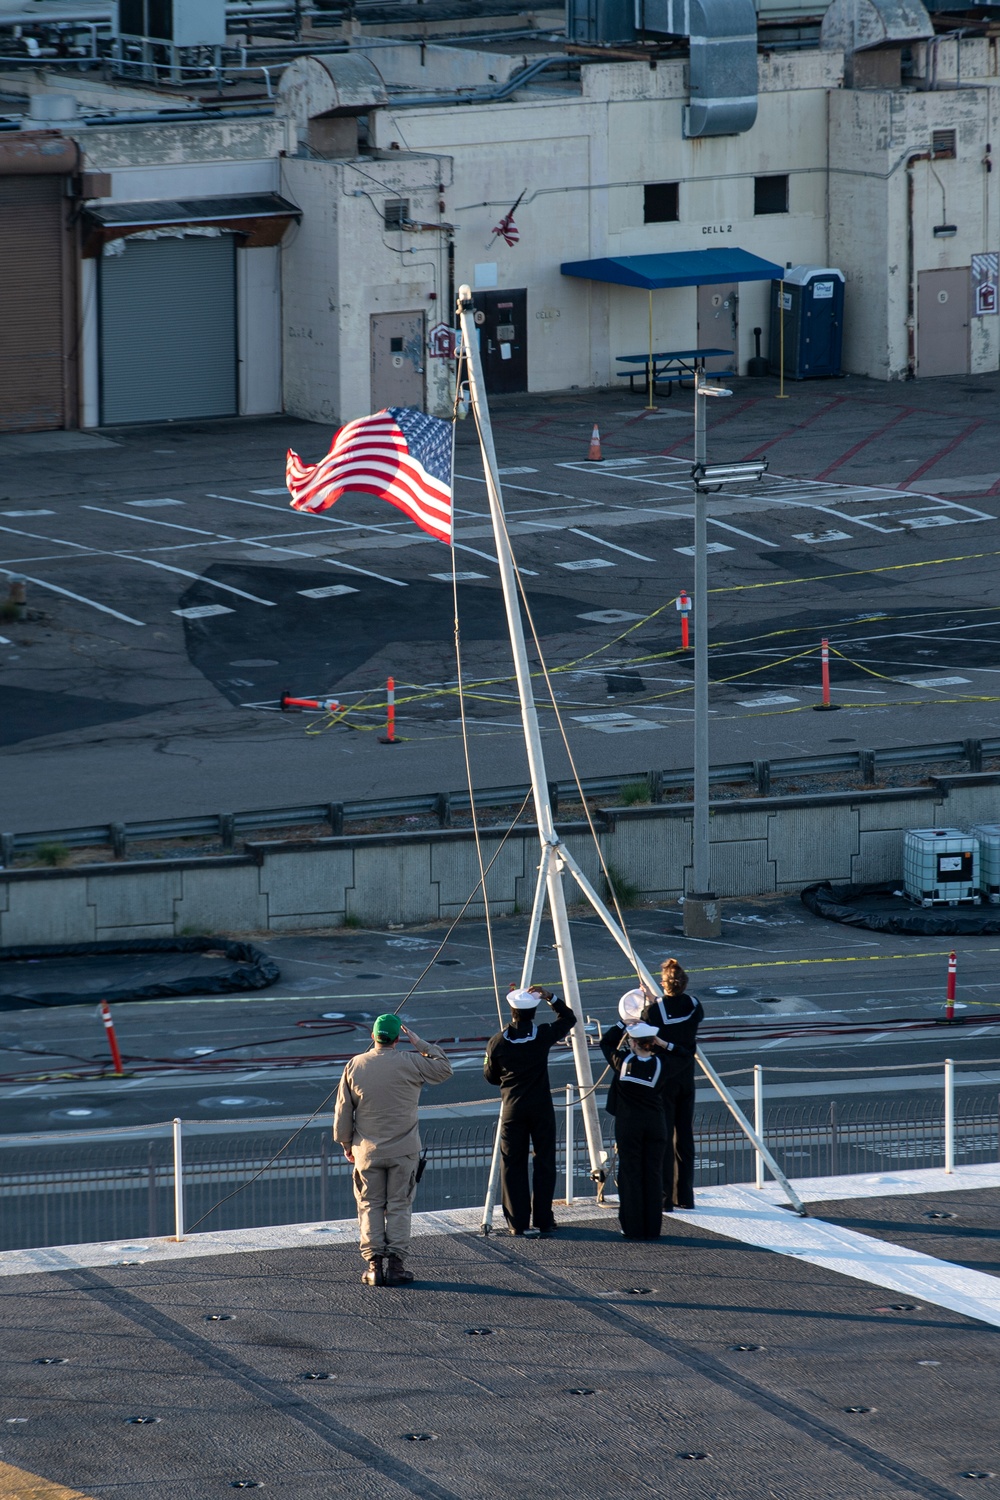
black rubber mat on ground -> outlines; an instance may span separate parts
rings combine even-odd
[[[823,882],[806,887],[801,894],[802,903],[813,913],[829,920],[867,929],[892,933],[925,935],[1000,934],[1000,906],[917,907],[900,894],[898,882],[863,885]]]
[[[17,946],[0,950],[0,1011],[33,1007],[92,1004],[101,999],[120,1002],[190,995],[211,995],[266,988],[278,980],[281,972],[273,959],[247,942],[210,937],[111,941],[66,945]]]

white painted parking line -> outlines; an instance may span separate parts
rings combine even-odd
[[[738,706],[752,708],[795,703],[799,701],[796,697],[777,694],[774,694],[752,700],[737,700]]]
[[[468,571],[463,572],[457,572],[453,575],[450,573],[434,573],[428,576],[434,579],[448,583],[452,582],[453,577],[460,582],[464,581],[483,580],[488,576],[478,572]]]
[[[809,544],[819,544],[851,539],[849,533],[838,530],[828,530],[821,532],[812,532],[793,534],[793,539]]]
[[[28,538],[28,539],[44,541],[50,545],[57,545],[71,548],[79,552],[85,552],[92,555],[98,555],[98,550],[87,545],[41,534],[32,533],[23,529],[0,526],[0,532]]]
[[[250,493],[263,496],[271,496],[288,495],[291,499],[287,486],[283,486],[275,488],[254,489]]]
[[[188,578],[211,588],[222,590],[235,596],[269,607],[277,607],[276,601],[265,599],[198,573],[152,559],[139,557],[124,552],[116,554],[126,560],[152,567]]]
[[[10,518],[24,518],[38,516],[50,516],[57,513],[49,509],[20,509],[18,510],[8,510],[0,512],[4,516]]]
[[[405,582],[332,557],[326,557],[321,560],[332,566],[339,567],[395,586],[407,587]],[[262,502],[212,494],[207,497],[242,505],[280,511],[287,515],[287,508],[267,505]],[[316,561],[312,554],[293,548],[276,548],[266,543],[258,544],[269,551],[280,551],[292,556],[301,556]],[[334,522],[329,523],[355,530],[368,530],[386,532],[389,528],[367,527],[349,522]]]
[[[297,591],[301,596],[314,599],[319,599],[342,596],[359,592],[359,590],[351,586],[337,584],[302,590]]]
[[[154,499],[142,499],[124,502],[128,505],[137,508],[158,508],[162,507],[184,505],[186,502],[170,498],[158,498]]]
[[[706,552],[711,553],[720,553],[735,550],[731,547],[723,543],[709,542],[706,547]],[[676,547],[672,550],[680,554],[693,557],[695,554],[695,546],[688,546]]]
[[[171,523],[144,516],[138,516],[96,505],[85,505],[80,507],[85,510],[104,514],[136,523],[189,533],[229,543],[236,543],[238,539],[212,531],[179,523]]]
[[[194,620],[235,613],[230,607],[212,604],[214,605],[193,606],[186,608],[174,609],[172,613],[182,618]]]
[[[614,567],[614,563],[607,559],[592,558],[561,562],[555,564],[561,568],[572,571],[581,570],[590,570]]]
[[[962,676],[948,676],[932,678],[924,677],[920,678],[897,676],[898,681],[912,687],[927,688],[933,688],[951,686],[966,685],[970,684],[970,679]]]
[[[900,518],[902,526],[914,529],[921,529],[956,524],[961,524],[953,517],[938,515],[928,515],[924,516],[905,516]]]
[[[529,467],[512,467],[510,468],[497,469],[497,473],[502,476],[530,474],[534,474],[538,472],[537,468]]]
[[[16,577],[43,589],[62,595],[130,624],[142,627],[145,623],[105,605],[48,581],[19,572],[15,574],[9,570],[0,568],[0,572],[11,579]]]
[[[11,645],[14,643],[8,638],[0,636],[0,645]]]

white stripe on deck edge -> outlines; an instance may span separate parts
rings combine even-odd
[[[778,1206],[785,1199],[773,1182],[760,1193],[747,1185],[699,1189],[697,1211],[675,1211],[675,1219],[743,1243],[805,1262],[1000,1327],[1000,1278],[825,1223],[822,1219],[800,1219]],[[325,1244],[356,1244],[357,1222],[353,1219],[303,1225],[290,1225],[197,1234],[178,1244],[169,1239],[140,1237],[112,1242],[0,1252],[0,1277],[44,1273],[82,1267],[112,1267],[126,1262],[152,1264],[177,1260]],[[793,1183],[804,1203],[926,1194],[1000,1186],[1000,1164],[983,1164],[946,1174],[940,1169],[921,1169],[890,1174],[798,1180]],[[413,1237],[478,1232],[483,1218],[481,1207],[413,1214]],[[591,1199],[558,1206],[559,1222],[580,1224],[605,1215],[609,1229],[615,1225],[613,1204],[601,1209]],[[504,1230],[498,1209],[495,1221]]]

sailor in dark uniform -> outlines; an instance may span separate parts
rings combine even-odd
[[[629,991],[622,1001],[622,1008],[628,1003],[629,1017],[656,1026],[660,1042],[673,1044],[669,1074],[663,1096],[663,1103],[668,1142],[663,1171],[663,1210],[669,1213],[673,1208],[690,1209],[694,1208],[694,1169],[695,1153],[693,1124],[695,1100],[695,1057],[698,1028],[705,1015],[701,1003],[687,992],[688,976],[676,959],[670,958],[661,966],[661,983],[664,999],[653,999],[642,990]]]
[[[612,1027],[601,1037],[601,1049],[614,1072],[605,1109],[614,1116],[618,1158],[619,1220],[625,1239],[646,1240],[659,1238],[662,1226],[662,1198],[663,1160],[668,1146],[663,1100],[667,1071],[662,1048],[656,1050],[657,1027],[638,1021]]]
[[[512,989],[507,998],[511,1008],[511,1023],[488,1041],[483,1074],[488,1083],[501,1089],[502,1104],[500,1124],[502,1205],[511,1234],[549,1234],[556,1228],[552,1207],[556,1178],[556,1126],[548,1072],[548,1055],[552,1047],[569,1033],[578,1018],[563,1000],[535,985],[529,990]],[[537,1025],[534,1012],[543,997],[555,1013],[555,1022]],[[528,1155],[533,1152],[532,1184],[529,1189]]]

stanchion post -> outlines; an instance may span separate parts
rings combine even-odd
[[[763,1074],[762,1065],[754,1065],[753,1074],[754,1102],[754,1126],[755,1132],[760,1140],[764,1140]],[[762,1190],[765,1182],[765,1171],[763,1159],[760,1151],[755,1149],[755,1185],[758,1190]]]
[[[681,613],[681,638],[682,650],[686,651],[690,649],[689,628],[689,617],[692,607],[692,602],[685,590],[680,590],[676,603],[676,609]]]
[[[824,637],[821,641],[821,675],[822,697],[821,702],[813,707],[819,711],[832,711],[840,706],[831,703],[829,656],[829,639]]]
[[[783,276],[779,284],[779,390],[778,399],[787,399],[784,389],[785,359],[785,286]]]
[[[174,1183],[175,1239],[178,1243],[184,1239],[184,1198],[183,1175],[182,1120],[176,1116],[173,1121],[173,1161]]]
[[[386,735],[380,738],[380,742],[384,744],[393,745],[397,743],[395,736],[395,683],[393,677],[388,677],[387,682],[387,706]]]
[[[954,1172],[955,1141],[954,1100],[954,1063],[952,1059],[946,1059],[944,1065],[945,1106],[944,1113],[945,1135],[945,1161],[944,1170],[948,1175]]]
[[[574,1162],[575,1153],[574,1138],[574,1119],[573,1115],[574,1101],[574,1084],[566,1084],[565,1122],[565,1175],[566,1181],[565,1198],[567,1206],[573,1204],[575,1183]]]
[[[949,955],[947,973],[946,1008],[946,1021],[953,1021],[956,995],[957,975],[957,956],[953,950]]]
[[[101,1016],[106,1032],[112,1058],[114,1074],[120,1077],[123,1073],[122,1059],[109,1006],[106,1000],[101,1000],[100,1005]]]

